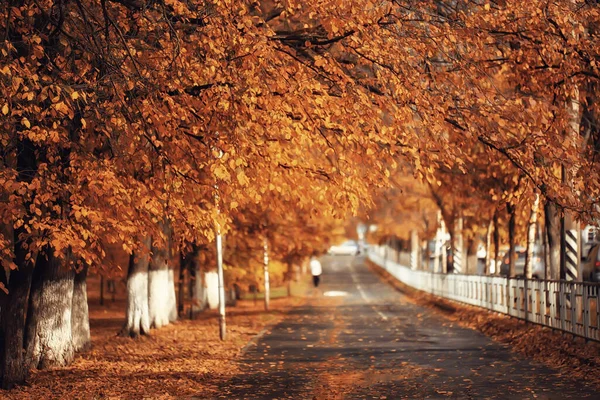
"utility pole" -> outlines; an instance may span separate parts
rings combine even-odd
[[[224,276],[223,269],[222,240],[221,229],[219,219],[220,212],[219,201],[219,189],[217,184],[214,185],[214,199],[216,208],[215,231],[216,256],[217,260],[218,290],[218,294],[219,302],[218,306],[219,310],[219,336],[222,341],[226,339],[226,329],[225,306],[225,299]],[[221,159],[223,155],[223,151],[219,150],[217,159]]]
[[[266,311],[269,311],[270,292],[269,269],[268,243],[268,240],[265,233],[264,242],[264,259],[263,257],[264,265],[264,287],[265,291],[264,306]]]
[[[225,307],[225,299],[224,278],[223,269],[222,246],[222,237],[219,224],[217,221],[216,226],[216,243],[217,265],[218,281],[219,303],[219,331],[221,340],[226,340],[226,330]]]

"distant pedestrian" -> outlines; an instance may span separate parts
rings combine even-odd
[[[320,262],[317,258],[315,253],[314,253],[310,261],[310,268],[313,279],[313,283],[316,289],[316,287],[318,287],[320,280],[320,276],[322,273],[322,266]]]

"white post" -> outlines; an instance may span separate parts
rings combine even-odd
[[[225,297],[224,280],[223,269],[222,246],[222,238],[219,225],[217,222],[216,227],[216,242],[217,264],[218,281],[219,303],[219,325],[220,339],[225,341],[226,337],[226,331],[225,308]]]
[[[264,306],[266,311],[269,311],[270,292],[269,269],[268,243],[266,236],[264,239],[264,287],[265,291]]]
[[[217,218],[215,221],[215,238],[217,265],[218,286],[219,310],[219,335],[221,340],[226,340],[225,299],[224,277],[223,270],[222,243],[222,238],[220,226],[218,219],[220,213],[218,185],[214,185],[215,192],[214,199],[216,208]]]
[[[441,245],[440,247],[442,224],[443,222],[441,218],[441,213],[442,212],[438,211],[437,216],[437,223],[438,223],[435,237],[434,242],[434,260],[433,273],[437,273],[441,272],[440,260],[439,259],[441,252]]]
[[[214,200],[216,209],[217,217],[215,221],[215,239],[217,263],[218,286],[219,308],[219,335],[221,340],[226,340],[226,329],[225,306],[225,296],[222,249],[222,238],[220,226],[218,218],[220,213],[219,200],[220,202],[219,189],[216,183],[214,186]],[[223,151],[219,149],[217,159],[221,159],[223,155]],[[217,136],[218,138],[218,131]]]

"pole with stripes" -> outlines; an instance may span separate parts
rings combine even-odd
[[[580,281],[579,266],[579,259],[578,230],[574,229],[566,229],[565,232],[565,277],[567,281]]]

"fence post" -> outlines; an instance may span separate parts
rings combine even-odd
[[[511,278],[507,277],[506,280],[506,285],[505,302],[507,309],[507,313],[508,315],[512,315],[511,308],[511,295],[510,297],[511,289],[510,285],[511,281]]]
[[[578,294],[578,284],[574,282],[570,282],[571,289],[570,287],[571,299],[571,330],[570,328],[571,333],[576,334],[577,330],[577,309],[578,309],[577,305],[578,301],[577,302]]]
[[[529,320],[528,315],[529,306],[528,287],[528,279],[526,275],[525,274],[524,281],[524,318],[526,322]]]
[[[560,322],[561,330],[565,332],[566,322],[566,312],[565,291],[564,284],[561,280],[558,285],[559,285],[559,304]]]

